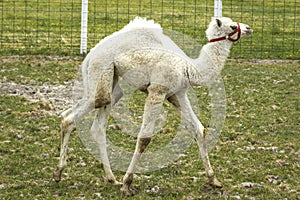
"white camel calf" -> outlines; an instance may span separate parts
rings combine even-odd
[[[223,187],[217,179],[211,166],[208,155],[204,127],[194,113],[187,96],[187,89],[189,85],[196,86],[200,85],[207,86],[211,79],[219,75],[229,54],[232,43],[244,36],[251,35],[252,29],[247,25],[235,22],[228,18],[213,19],[206,32],[209,43],[203,46],[198,59],[191,59],[168,37],[162,33],[162,28],[151,20],[147,20],[137,17],[121,30],[102,40],[92,49],[83,62],[82,69],[84,96],[74,107],[67,110],[62,114],[62,139],[59,166],[54,173],[55,181],[60,181],[63,169],[66,165],[67,144],[74,122],[96,108],[97,112],[92,128],[93,135],[99,145],[103,165],[107,180],[114,184],[118,184],[112,172],[108,158],[106,147],[106,125],[111,108],[122,96],[122,91],[118,83],[119,77],[148,94],[145,104],[142,125],[138,136],[134,155],[123,179],[121,191],[128,195],[133,195],[130,186],[133,180],[133,174],[141,155],[151,140],[155,123],[165,99],[169,101],[181,112],[182,118],[191,125],[200,150],[200,154],[204,164],[209,184],[218,187]]]

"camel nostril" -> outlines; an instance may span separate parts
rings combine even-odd
[[[246,28],[246,29],[250,30],[251,29],[248,25]]]

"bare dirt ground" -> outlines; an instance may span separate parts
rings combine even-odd
[[[0,82],[0,95],[19,96],[26,98],[29,102],[39,102],[47,112],[51,115],[55,115],[59,116],[62,111],[72,106],[73,102],[73,83],[69,82],[63,85],[47,85],[37,86],[31,85],[25,84],[27,85],[11,82]]]

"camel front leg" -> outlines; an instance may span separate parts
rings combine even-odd
[[[222,185],[216,178],[210,162],[207,150],[207,146],[204,127],[197,117],[193,111],[189,100],[185,92],[179,94],[172,96],[174,97],[167,99],[181,112],[182,118],[193,131],[195,131],[194,135],[197,142],[198,148],[199,146],[200,155],[202,159],[208,179],[208,183],[213,186],[220,187],[222,187]]]
[[[222,186],[221,182],[218,181],[216,177],[213,169],[210,162],[207,149],[207,143],[205,132],[206,132],[203,125],[201,123],[198,119],[196,115],[194,113],[190,115],[192,115],[194,126],[196,127],[195,134],[195,138],[197,142],[202,160],[204,165],[206,174],[208,178],[208,183],[213,186],[221,188]]]
[[[158,119],[165,97],[165,88],[162,86],[149,86],[148,91],[149,93],[145,105],[144,110],[143,121],[141,129],[138,135],[136,146],[131,162],[123,179],[123,185],[121,190],[125,195],[132,196],[134,192],[129,188],[133,180],[133,175],[135,171],[138,162],[142,154],[150,142],[152,137],[155,125],[156,119]]]
[[[210,163],[208,154],[207,149],[207,144],[206,135],[206,131],[202,129],[202,131],[196,131],[197,133],[195,137],[196,140],[200,151],[200,154],[202,158],[205,167],[207,178],[208,176],[208,183],[212,186],[214,186],[220,188],[222,187],[222,183],[219,181],[218,180],[215,175]]]

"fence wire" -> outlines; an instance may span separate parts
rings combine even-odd
[[[80,51],[80,31],[81,9],[81,0],[0,0],[0,55],[22,55],[26,54],[61,55],[78,55]],[[207,41],[205,35],[205,30],[213,14],[213,0],[99,0],[89,0],[89,7],[88,38],[88,49],[92,48],[99,40],[112,33],[120,29],[136,16],[140,16],[153,19],[162,25],[165,29],[174,30],[195,39],[200,45],[204,45]],[[231,17],[233,20],[242,22],[251,25],[255,32],[251,38],[247,38],[237,43],[232,50],[231,57],[238,58],[265,58],[296,59],[300,59],[300,0],[229,0],[223,2],[223,16]]]

